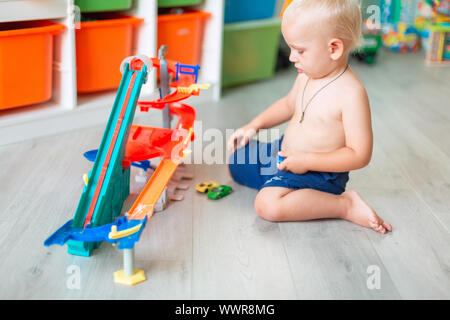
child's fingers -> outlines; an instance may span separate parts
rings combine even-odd
[[[233,152],[240,148],[244,147],[247,144],[248,138],[244,136],[237,136],[232,139],[231,138],[228,145],[228,149]]]
[[[286,161],[284,161],[282,162],[277,164],[277,166],[280,171],[284,171],[286,168]]]
[[[238,138],[238,136],[235,132],[229,139],[228,141],[228,145],[227,146],[228,150],[233,151],[236,149],[236,145],[238,141],[237,142]]]
[[[227,147],[228,150],[232,152],[234,151],[234,141],[233,137],[231,137],[228,142]]]
[[[290,151],[279,151],[279,152],[278,154],[283,157],[286,158],[290,156],[291,155],[292,155]]]
[[[247,143],[249,141],[249,137],[247,136],[241,136],[240,139],[239,147],[244,147]]]

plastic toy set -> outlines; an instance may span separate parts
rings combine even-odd
[[[354,50],[355,51],[351,54],[359,60],[368,63],[366,64],[371,64],[375,63],[375,59],[377,55],[379,50],[382,46],[382,38],[378,30],[374,31],[366,27],[363,31],[363,35],[361,41],[360,47]],[[367,22],[363,22],[363,26],[366,26]]]
[[[426,1],[431,12],[427,17],[419,17],[416,21],[416,25],[420,31],[423,38],[423,43],[426,50],[426,58],[425,60],[428,65],[450,65],[450,0],[443,0],[439,1]]]
[[[168,186],[177,168],[188,153],[189,144],[194,138],[193,126],[195,118],[194,108],[179,101],[199,94],[201,88],[206,88],[210,85],[200,85],[196,83],[200,66],[184,65],[165,60],[165,50],[160,50],[159,58],[150,59],[144,56],[131,57],[124,60],[120,69],[123,75],[111,113],[98,150],[89,151],[84,155],[95,163],[88,175],[83,178],[85,185],[73,219],[66,223],[45,241],[46,246],[67,244],[69,253],[82,256],[88,256],[104,241],[117,245],[124,255],[124,269],[114,273],[114,281],[120,284],[133,285],[146,279],[143,270],[136,270],[134,266],[134,247],[147,223],[151,217],[159,201],[165,201]],[[119,217],[124,202],[129,195],[130,187],[130,166],[134,165],[146,171],[152,166],[148,160],[157,157],[162,159],[135,202],[125,217]],[[169,73],[175,80],[169,85],[175,89],[173,93],[165,95],[161,94],[161,98],[154,101],[138,101],[142,85],[146,82],[149,73],[153,67],[161,70],[161,87],[169,84]],[[178,116],[178,123],[173,130],[169,126],[162,128],[146,127],[132,124],[137,105],[143,111],[148,111],[150,107],[161,110],[169,117],[165,123],[170,123],[170,117]],[[170,91],[166,88],[160,92]]]
[[[385,47],[391,50],[403,53],[408,52],[417,52],[420,48],[420,38],[418,30],[413,26],[403,22],[400,22],[395,25],[388,26],[385,30],[385,34],[383,36],[383,43]]]
[[[390,50],[402,53],[411,52],[417,52],[420,48],[420,37],[418,32],[414,26],[415,17],[417,16],[417,8],[418,4],[417,0],[385,0],[381,2],[382,17],[381,21],[383,26],[382,31],[382,42],[384,47]]]
[[[382,18],[384,32],[383,39],[384,46],[392,50],[402,52],[415,52],[421,47],[425,48],[426,54],[425,62],[429,65],[449,65],[450,51],[450,0],[384,0],[382,8]]]

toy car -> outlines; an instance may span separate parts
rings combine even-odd
[[[222,185],[219,186],[214,188],[209,191],[207,197],[214,200],[222,198],[226,196],[231,193],[232,189],[230,186]]]
[[[375,58],[378,52],[382,45],[382,37],[379,35],[373,35],[369,34],[367,35],[363,35],[361,45],[358,49],[353,52],[353,56],[354,56],[360,61],[364,61],[368,64],[372,64],[375,62]]]
[[[196,186],[196,190],[201,193],[206,193],[213,188],[220,186],[221,185],[217,182],[213,181],[206,181],[208,182],[203,182],[199,184]]]

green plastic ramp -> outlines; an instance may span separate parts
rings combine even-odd
[[[124,156],[129,134],[141,88],[145,81],[147,74],[147,66],[143,65],[141,71],[131,70],[129,64],[125,65],[123,75],[101,143],[92,169],[89,174],[89,180],[83,191],[74,217],[72,226],[77,228],[90,227],[95,227],[113,222],[120,213],[124,202],[129,195],[130,173],[130,168],[123,168],[122,163]],[[78,241],[68,240],[68,253],[88,257],[94,249],[98,247],[101,243],[89,243]]]

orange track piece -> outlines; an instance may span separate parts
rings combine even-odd
[[[141,220],[147,215],[149,220],[153,213],[154,207],[176,169],[179,164],[170,159],[166,158],[167,159],[163,159],[151,177],[149,181],[133,205],[129,212],[129,219],[136,219]]]

